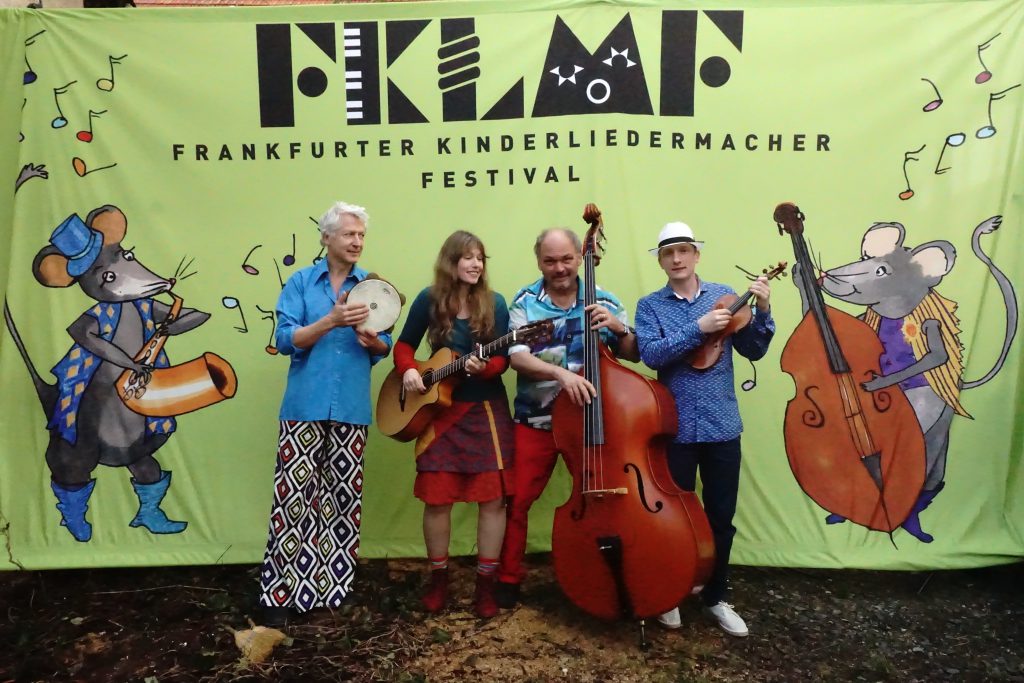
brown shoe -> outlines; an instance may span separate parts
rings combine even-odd
[[[422,604],[427,612],[434,613],[441,611],[445,607],[448,596],[448,568],[433,570],[430,573],[430,582],[427,586],[422,598]]]
[[[482,618],[490,618],[495,616],[499,613],[499,608],[494,596],[494,587],[495,579],[493,575],[484,575],[478,573],[476,579],[475,605],[475,611],[478,616]]]

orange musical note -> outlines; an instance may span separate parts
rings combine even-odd
[[[119,57],[115,57],[111,55],[108,58],[110,70],[110,78],[101,78],[96,81],[97,88],[103,91],[109,92],[113,90],[115,86],[115,79],[114,66],[121,63],[121,61],[128,55],[123,55]]]
[[[903,164],[903,174],[907,183],[907,186],[905,190],[900,192],[898,196],[900,200],[908,200],[914,196],[914,191],[912,190],[907,172],[907,163],[911,161],[920,161],[917,157],[912,155],[919,154],[927,145],[922,145],[919,149],[905,152],[905,156]]]
[[[267,346],[265,348],[265,352],[271,355],[276,355],[279,353],[274,344],[274,337],[276,330],[276,325],[275,312],[272,310],[268,310],[256,305],[256,307],[260,312],[264,314],[261,319],[264,320],[269,320],[271,323],[271,331]]]
[[[77,139],[86,143],[90,143],[93,139],[93,119],[98,118],[108,110],[104,110],[97,112],[89,109],[88,123],[87,130],[79,131],[76,135]]]
[[[79,177],[83,177],[89,174],[117,166],[116,162],[112,164],[89,170],[87,168],[86,162],[82,159],[78,157],[73,157],[72,162],[73,169]]]

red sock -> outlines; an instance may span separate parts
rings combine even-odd
[[[428,558],[429,563],[431,571],[446,569],[448,568],[448,555],[437,558]]]

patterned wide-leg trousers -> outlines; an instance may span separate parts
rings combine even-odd
[[[362,458],[367,438],[367,426],[327,421],[281,421],[279,444],[274,480],[274,494],[267,547],[261,571],[260,604],[266,606],[287,606],[303,612],[316,607],[338,607],[350,589],[357,561],[361,514]]]

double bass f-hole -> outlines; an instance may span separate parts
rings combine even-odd
[[[636,478],[638,493],[641,503],[646,510],[652,514],[656,514],[662,511],[664,504],[661,500],[656,501],[653,509],[648,502],[645,489],[643,476],[639,468],[632,462],[624,464],[623,471],[627,473],[632,472]]]

